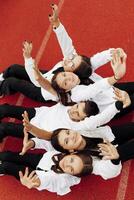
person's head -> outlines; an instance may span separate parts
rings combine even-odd
[[[100,153],[98,145],[99,144],[104,142],[103,139],[104,138],[96,138],[82,136],[80,133],[80,131],[76,131],[67,129],[58,129],[54,131],[53,132],[51,139],[51,143],[54,148],[58,151],[64,153],[69,153],[77,151],[81,151],[85,150],[89,152],[90,155],[99,157],[100,159]],[[90,135],[90,130],[89,133]]]
[[[85,119],[86,117],[90,117],[91,115],[95,115],[99,113],[99,109],[96,103],[92,101],[84,101],[79,103],[78,103],[70,107],[68,110],[69,117],[74,121],[78,121],[77,122]]]
[[[76,74],[81,78],[83,79],[84,78],[89,78],[89,77],[92,73],[91,63],[90,62],[90,58],[86,57],[88,56],[80,55],[76,55],[71,59],[67,59],[63,61],[63,63],[65,71],[72,71]]]
[[[52,145],[57,151],[65,153],[72,152],[76,150],[81,150],[83,149],[85,144],[83,138],[78,131],[71,130],[67,129],[56,129],[53,133],[51,139],[51,143]]]
[[[93,169],[92,162],[92,158],[91,156],[86,154],[87,153],[72,153],[74,154],[70,154],[61,156],[61,154],[55,156],[57,157],[52,160],[55,160],[56,165],[53,166],[52,169],[53,170],[57,173],[66,173],[71,175],[78,176],[78,177],[87,175],[91,173]],[[59,158],[60,156],[60,160]]]
[[[72,72],[58,72],[57,74],[56,72],[52,79],[51,84],[52,82],[52,86],[57,92],[58,93],[67,92],[71,90],[73,88],[80,83],[80,80],[78,76]]]

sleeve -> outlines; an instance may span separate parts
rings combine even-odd
[[[113,178],[119,175],[121,172],[122,167],[121,162],[117,165],[115,165],[109,160],[100,160],[96,161],[96,164],[94,165],[93,174],[98,175],[100,175],[102,178],[106,180],[109,179]]]
[[[31,81],[35,86],[40,87],[39,83],[35,80],[34,71],[33,69],[34,65],[34,59],[30,58],[29,59],[25,59],[25,69]]]
[[[56,29],[54,29],[54,33],[55,32],[60,46],[62,51],[62,53],[64,57],[64,59],[68,59],[66,58],[72,59],[75,54],[77,54],[75,49],[74,48],[73,43],[72,45],[72,41],[66,30],[62,24],[60,23],[59,27]]]
[[[33,140],[35,144],[34,149],[43,149],[47,151],[53,151],[54,149],[51,144],[51,142],[46,140],[40,139],[35,137],[35,138],[30,139]]]
[[[84,119],[83,121],[77,122],[78,125],[76,127],[78,131],[78,129],[81,130],[93,130],[98,127],[100,127],[100,126],[105,124],[109,122],[119,111],[116,107],[116,103],[114,103],[110,105],[104,110],[100,113],[94,116],[89,117]]]
[[[112,56],[111,50],[115,49],[114,48],[110,48],[110,49],[103,51],[94,55],[90,58],[91,65],[93,69],[94,70],[95,70],[101,66],[109,62],[110,60],[111,62]]]
[[[57,174],[52,171],[45,172],[43,171],[36,170],[36,172],[41,183],[39,187],[36,188],[40,191],[44,189],[45,189],[51,192],[55,192],[59,195],[64,195],[70,192],[71,191],[70,187],[74,185],[79,184],[81,179],[77,177],[66,174]]]
[[[71,96],[72,101],[77,102],[83,101],[83,100],[85,101],[95,97],[95,96],[103,90],[105,89],[105,90],[110,88],[112,87],[108,82],[108,78],[104,78],[104,79],[98,81],[93,84],[87,85],[89,86],[81,85],[77,86],[78,88],[78,90],[74,90],[74,91]]]

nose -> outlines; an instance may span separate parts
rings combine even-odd
[[[72,114],[75,114],[76,113],[76,109],[73,109],[72,112]]]
[[[74,141],[74,135],[72,135],[71,138],[72,141]]]

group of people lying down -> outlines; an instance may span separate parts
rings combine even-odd
[[[0,175],[11,175],[18,179],[25,187],[41,190],[45,189],[51,192],[55,192],[59,195],[64,195],[71,191],[70,187],[79,183],[82,176],[93,174],[101,176],[105,180],[118,176],[121,172],[123,162],[134,158],[134,122],[121,125],[106,125],[110,120],[119,118],[133,111],[134,109],[134,82],[119,82],[124,76],[126,72],[126,62],[127,56],[122,48],[111,48],[96,54],[91,57],[84,56],[77,53],[74,47],[71,39],[62,23],[60,21],[58,14],[58,8],[56,4],[51,4],[52,12],[49,16],[49,20],[52,26],[63,54],[63,60],[59,62],[49,71],[39,69],[35,61],[31,56],[33,47],[32,43],[27,41],[23,42],[23,54],[25,66],[15,64],[8,67],[4,72],[0,74],[0,94],[1,98],[5,96],[19,92],[32,99],[41,102],[54,101],[56,104],[50,107],[45,106],[37,107],[25,107],[6,104],[0,105],[0,119],[7,117],[15,118],[22,121],[22,123],[5,122],[1,121],[0,126],[0,141],[2,142],[5,137],[10,136],[23,139],[23,147],[21,152],[12,152],[10,151],[0,152]],[[100,76],[94,71],[107,63],[111,66],[113,75],[106,78]],[[33,154],[26,152],[31,149],[45,149],[47,153]]]

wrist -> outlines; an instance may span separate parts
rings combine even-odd
[[[117,81],[121,79],[115,75],[114,74],[114,79]]]
[[[34,140],[30,139],[30,149],[35,147],[35,143]]]
[[[56,29],[60,26],[60,21],[61,20],[57,19],[58,20],[53,23],[53,28]]]

